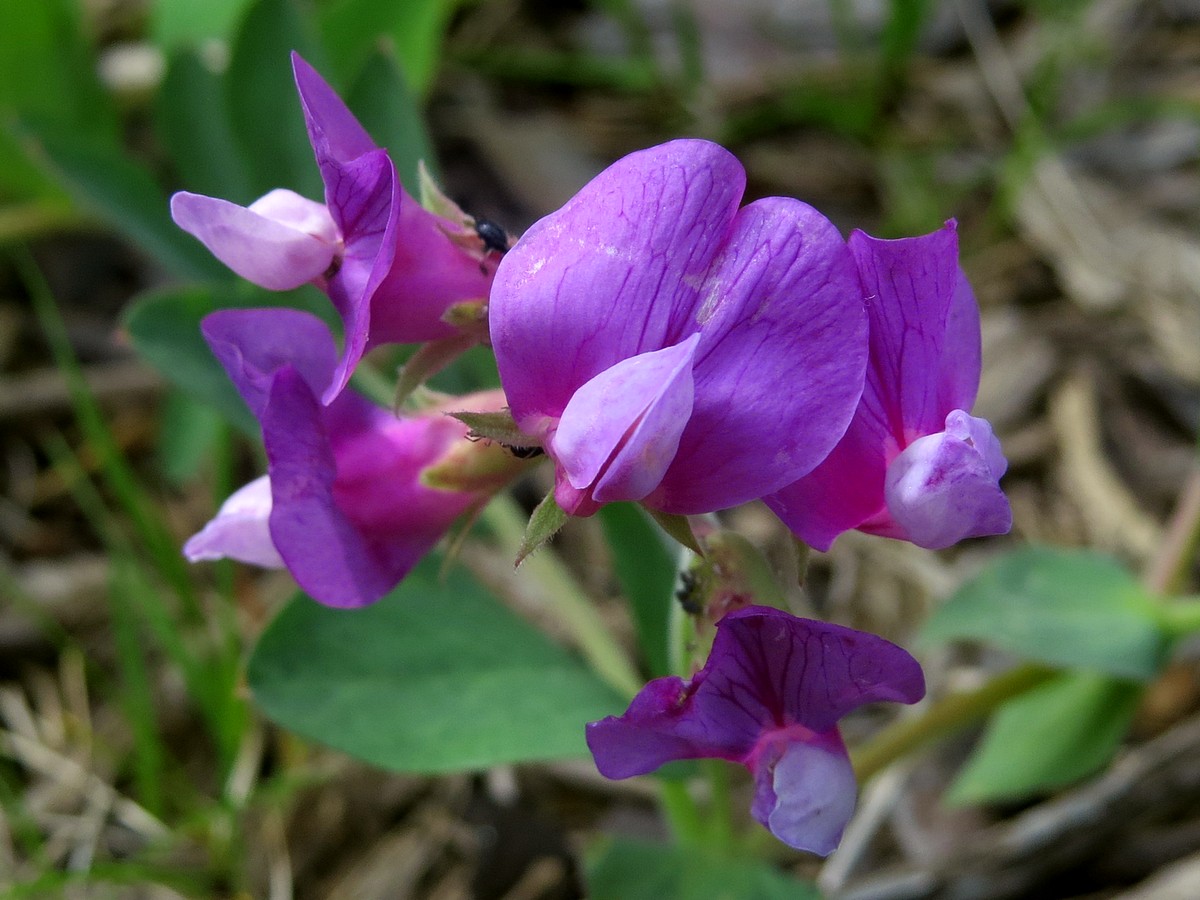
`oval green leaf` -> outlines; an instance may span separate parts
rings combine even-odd
[[[1168,643],[1155,602],[1124,567],[1111,558],[1093,552],[1030,548],[1003,556],[963,586],[932,616],[919,637],[923,644],[968,638],[989,643],[1025,658],[1063,667],[1088,669],[1123,678],[1148,679],[1156,675],[1164,661]]]
[[[379,766],[398,771],[431,773],[477,769],[497,764],[585,755],[584,723],[624,710],[624,701],[573,656],[505,608],[463,571],[455,569],[439,580],[437,558],[426,559],[399,588],[374,605],[358,610],[331,610],[302,595],[288,605],[263,634],[250,660],[248,678],[257,702],[271,719],[299,734]]]

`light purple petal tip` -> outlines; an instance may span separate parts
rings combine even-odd
[[[336,349],[327,326],[318,318],[308,313],[285,308],[266,309],[235,309],[218,311],[205,317],[201,324],[203,336],[253,413],[261,419],[275,373],[284,366],[293,366],[314,392],[322,392],[331,380],[336,358]]]
[[[755,818],[784,843],[794,848],[826,856],[836,848],[856,806],[857,786],[851,762],[840,741],[797,741],[789,741],[774,765],[760,769],[756,774]]]
[[[966,538],[1006,533],[1012,525],[1011,507],[997,482],[1007,466],[999,445],[987,421],[956,410],[947,417],[945,431],[923,437],[910,444],[889,466],[885,490],[889,513],[913,543],[931,549],[942,549]]]
[[[318,222],[314,224],[315,234],[300,230],[290,224],[271,218],[252,207],[248,209],[224,200],[180,191],[171,198],[171,214],[177,225],[198,239],[223,263],[237,274],[257,285],[272,290],[289,290],[314,280],[328,270],[334,258],[336,246],[320,235],[327,235],[333,223]]]
[[[234,492],[222,505],[213,519],[199,532],[186,542],[183,552],[188,560],[194,562],[228,558],[267,568],[284,568],[284,563],[271,539],[268,524],[271,507],[271,489],[268,476],[262,476]]]
[[[682,431],[692,411],[694,392],[692,361],[700,335],[694,335],[677,346],[643,354],[622,361],[596,376],[576,391],[564,411],[550,447],[555,458],[565,470],[568,482],[577,490],[591,489],[592,497],[599,502],[642,499],[658,485],[676,453]]]

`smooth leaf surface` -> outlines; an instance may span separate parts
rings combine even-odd
[[[641,649],[653,677],[671,674],[669,633],[675,576],[676,560],[662,534],[640,507],[629,502],[604,505],[597,513],[613,556],[613,566],[629,605]]]
[[[205,40],[224,39],[231,35],[250,0],[158,0],[152,7],[151,32],[156,42],[165,49],[187,44],[197,44]]]
[[[181,50],[171,56],[156,104],[156,124],[163,143],[167,149],[184,188],[190,191],[229,200],[245,206],[256,199],[242,154],[232,129],[221,78],[207,67],[198,54],[189,50]]]
[[[260,196],[277,187],[285,187],[314,200],[323,200],[323,186],[304,125],[303,115],[292,75],[290,52],[295,49],[320,72],[328,74],[324,52],[293,0],[258,0],[241,22],[224,82],[233,129],[252,176],[255,196]]]
[[[587,883],[591,900],[741,900],[820,900],[820,894],[813,884],[792,879],[765,863],[725,859],[690,848],[617,840],[603,846],[589,858],[587,865]]]
[[[1064,667],[1089,669],[1124,678],[1145,679],[1153,677],[1162,665],[1168,643],[1154,603],[1130,573],[1111,558],[1092,552],[1029,548],[1003,556],[962,587],[932,616],[919,637],[926,644],[956,639],[975,639],[996,645],[1025,658]]]
[[[22,130],[36,158],[79,204],[100,217],[135,243],[151,258],[170,268],[180,277],[198,280],[230,280],[233,276],[199,242],[176,227],[170,218],[167,199],[149,172],[106,143],[58,126],[26,123]]]
[[[448,22],[460,0],[407,0],[401,4],[393,0],[341,0],[325,5],[320,14],[320,25],[323,37],[340,71],[347,74],[357,71],[376,45],[381,35],[390,39],[406,81],[417,96],[426,94],[433,80],[440,58],[443,39]]]
[[[300,595],[268,626],[250,660],[248,677],[257,702],[271,719],[296,732],[388,769],[425,773],[471,770],[501,763],[586,755],[584,723],[622,711],[624,702],[575,658],[503,607],[462,570],[453,569],[440,581],[437,558],[426,559],[397,589],[373,606],[352,610],[332,610]]]
[[[1113,757],[1127,731],[1142,693],[1142,685],[1093,673],[1065,673],[1042,686],[1005,704],[992,718],[984,738],[947,794],[948,803],[963,804],[1025,798],[1038,792],[1066,785],[1099,770]]]

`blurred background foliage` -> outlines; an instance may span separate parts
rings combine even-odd
[[[979,407],[1006,441],[1017,538],[1099,547],[1134,569],[1152,564],[1167,514],[1192,472],[1200,403],[1200,177],[1200,7],[1186,0],[794,0],[403,0],[10,0],[0,4],[0,589],[0,884],[13,896],[572,897],[582,890],[574,846],[602,831],[646,835],[656,828],[637,786],[602,784],[580,763],[434,778],[382,774],[264,724],[247,701],[247,650],[292,590],[286,577],[182,562],[178,548],[232,488],[260,469],[251,421],[198,337],[199,318],[216,307],[285,303],[328,313],[314,289],[273,296],[239,283],[169,219],[166,197],[181,188],[245,203],[279,185],[319,198],[321,188],[297,105],[286,55],[297,49],[339,89],[412,187],[422,158],[466,209],[520,232],[618,155],[681,134],[723,141],[748,165],[752,195],[779,193],[808,200],[842,226],[893,236],[928,231],[957,216],[965,261],[984,310],[986,372]],[[957,744],[932,757],[891,803],[892,831],[821,877],[836,889],[891,867],[945,889],[1012,858],[970,856],[1019,804],[1103,766],[1120,745],[1164,733],[1196,709],[1195,673],[1185,666],[1157,680],[1145,701],[1123,681],[1066,679],[1036,710],[1011,712],[998,726],[1018,735],[1033,716],[1050,731],[1065,709],[1087,703],[1103,747],[1080,764],[1075,733],[1054,748],[1072,760],[991,774],[978,757],[956,789],[958,799],[1006,801],[988,810],[934,807],[966,751]],[[906,641],[937,604],[1004,542],[941,555],[849,536],[813,566],[803,603],[814,613]],[[1135,883],[1200,843],[1177,842],[1175,854],[1107,856],[1118,823],[1051,871],[1029,865],[1017,888],[1058,897]],[[606,550],[597,523],[572,523],[559,545],[569,568],[606,614],[657,576],[638,569],[638,548]],[[990,652],[942,652],[929,664],[933,690],[979,678],[1002,663]],[[466,560],[492,590],[529,614],[504,553],[476,549]],[[634,846],[624,869],[605,856],[592,870],[619,897],[645,849]],[[462,391],[495,378],[485,358],[471,357],[441,384]],[[782,541],[769,519],[751,508],[736,521],[768,549]],[[761,897],[789,891],[759,869],[735,883]],[[804,877],[815,874],[811,861],[788,857],[780,864]],[[374,357],[377,377],[391,373],[396,357]]]

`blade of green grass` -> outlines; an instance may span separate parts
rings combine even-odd
[[[130,597],[136,593],[134,562],[125,556],[113,555],[109,593],[111,618],[121,685],[121,700],[133,737],[133,770],[138,802],[156,817],[163,818],[163,775],[166,759],[166,751],[161,741],[154,706],[154,695],[135,609]]]
[[[151,503],[109,431],[97,402],[87,387],[56,303],[38,267],[27,251],[22,248],[12,254],[19,276],[29,292],[36,316],[51,348],[53,359],[66,380],[74,412],[86,439],[97,454],[106,487],[113,493],[133,524],[140,540],[145,546],[158,571],[182,602],[185,615],[195,623],[204,619],[187,566],[174,536],[154,512]]]

